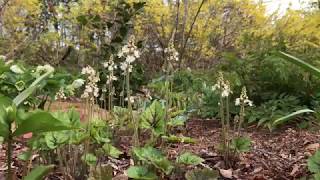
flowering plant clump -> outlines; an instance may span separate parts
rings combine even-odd
[[[107,79],[106,84],[110,84],[112,81],[116,81],[118,79],[114,74],[114,70],[117,69],[117,65],[115,64],[113,59],[115,58],[112,56],[111,56],[108,62],[104,62],[103,65],[103,67],[107,69],[109,72],[108,76],[107,74]]]
[[[119,59],[120,58],[125,57],[125,61],[120,63],[120,67],[121,69],[124,73],[124,75],[126,71],[131,72],[132,72],[132,64],[136,59],[140,57],[140,52],[139,52],[137,47],[135,44],[135,38],[132,34],[129,39],[127,44],[123,46],[121,50],[118,54]]]
[[[130,74],[132,71],[132,64],[136,59],[140,57],[140,52],[139,52],[137,47],[135,44],[135,38],[132,34],[129,39],[126,45],[124,45],[118,55],[119,58],[125,58],[125,60],[124,61],[120,63],[120,68],[123,72],[123,74],[125,77],[125,82],[127,94],[128,109],[130,119],[134,125],[134,131],[132,141],[133,139],[133,144],[134,146],[138,146],[139,142],[138,131],[139,127],[138,126],[138,122],[135,121],[137,120],[133,117],[132,106],[132,101],[135,99],[131,97],[130,82]],[[123,90],[124,92],[124,87]]]
[[[231,88],[230,86],[230,82],[227,80],[225,80],[222,72],[219,72],[219,76],[218,77],[217,82],[213,87],[212,85],[212,90],[214,91],[219,90],[221,92],[221,96],[223,97],[227,97],[231,94],[232,94]]]
[[[85,75],[87,75],[87,81],[85,87],[85,89],[82,95],[81,94],[81,98],[89,98],[90,101],[93,101],[95,97],[98,97],[99,95],[99,89],[97,85],[97,84],[100,80],[100,79],[96,72],[92,67],[88,65],[87,67],[83,68],[81,73]]]

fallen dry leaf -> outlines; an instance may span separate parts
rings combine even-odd
[[[220,173],[223,177],[231,179],[233,177],[232,173],[233,175],[232,169],[225,170],[223,169],[219,169]]]

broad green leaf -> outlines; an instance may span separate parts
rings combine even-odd
[[[22,179],[25,180],[40,180],[44,179],[45,175],[46,176],[52,169],[53,171],[54,165],[50,165],[48,166],[39,166],[32,170],[27,176]]]
[[[108,155],[115,158],[119,158],[119,154],[120,155],[123,153],[116,148],[110,144],[104,144],[102,148],[103,148],[104,152]]]
[[[149,129],[156,135],[158,136],[164,133],[165,124],[164,123],[165,114],[165,110],[163,106],[159,103],[160,102],[155,100],[142,114],[140,118],[140,124],[142,128]]]
[[[139,160],[145,161],[149,161],[149,159],[156,158],[162,158],[164,157],[162,153],[157,149],[154,148],[150,146],[146,146],[148,147],[136,148],[134,148],[133,151],[135,155],[139,158]]]
[[[68,130],[73,129],[73,128],[69,126],[57,119],[53,117],[50,113],[42,111],[37,111],[28,116],[27,119],[23,120],[16,130],[13,134],[15,136],[19,136],[30,132],[37,133],[47,132],[54,131]]]
[[[318,77],[320,77],[320,69],[300,59],[289,54],[282,52],[281,52],[278,54],[286,60],[304,69],[314,75]]]
[[[96,165],[97,161],[97,158],[94,154],[90,153],[86,153],[88,154],[84,154],[81,158],[81,160],[87,163],[87,165],[91,166]]]
[[[314,111],[309,109],[301,109],[303,110],[299,110],[283,117],[277,119],[273,122],[273,126],[283,123],[289,120],[298,116],[299,115],[306,113],[314,113]]]
[[[68,142],[69,138],[64,132],[49,132],[45,134],[45,139],[44,137],[47,147],[49,147],[51,149],[56,149],[58,146]]]
[[[49,76],[53,73],[53,69],[52,71],[49,71],[42,75],[38,78],[26,89],[13,99],[13,103],[18,107],[21,103],[31,95],[37,87],[39,83]]]
[[[236,151],[241,152],[246,152],[250,150],[251,144],[251,140],[249,138],[245,137],[238,137],[234,139],[233,138],[232,145],[233,147]]]
[[[179,163],[185,164],[188,165],[193,165],[195,166],[201,164],[205,160],[200,157],[191,153],[187,152],[183,154],[178,157],[177,156],[176,162]]]
[[[158,179],[155,173],[150,171],[145,167],[141,166],[132,166],[127,170],[127,174],[129,178],[137,179],[142,180],[153,180]]]
[[[149,164],[151,164],[162,171],[167,175],[171,173],[174,168],[171,163],[162,153],[162,152],[157,149],[153,148],[154,147],[146,146],[148,147],[138,148],[134,148],[133,151],[136,156],[141,160]]]
[[[185,174],[185,178],[188,180],[218,180],[219,178],[219,172],[215,170],[205,169],[196,169],[189,171]]]
[[[318,150],[315,154],[308,159],[308,163],[307,161],[309,171],[313,173],[320,173],[320,151]]]

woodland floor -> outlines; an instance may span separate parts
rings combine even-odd
[[[253,126],[247,128],[243,132],[252,139],[252,147],[249,153],[242,154],[240,159],[237,162],[236,168],[232,170],[234,179],[253,179],[257,180],[272,179],[297,179],[308,175],[307,166],[307,158],[313,154],[320,146],[320,131],[315,131],[300,129],[293,127],[284,127],[271,133],[267,130],[259,129]],[[209,120],[191,119],[187,122],[185,130],[179,132],[185,136],[191,137],[196,139],[198,143],[192,144],[169,144],[167,150],[170,159],[175,159],[176,156],[182,152],[187,151],[195,153],[205,159],[204,164],[212,168],[221,168],[222,159],[217,150],[217,146],[220,140],[220,128],[217,120]],[[113,166],[116,179],[127,179],[123,174],[125,169],[127,169],[130,163],[129,151],[130,147],[130,136],[119,136],[118,148],[125,152],[123,156],[118,159],[112,159],[107,162]],[[22,170],[22,163],[16,160],[17,155],[26,149],[24,141],[14,144],[14,160],[13,167],[15,167],[18,175]],[[5,146],[0,144],[0,180],[4,179],[4,174],[6,169],[5,162]],[[182,173],[172,177],[169,179],[183,179]],[[60,179],[58,174],[52,175],[53,179]]]

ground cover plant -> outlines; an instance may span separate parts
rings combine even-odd
[[[172,1],[152,0],[148,1],[132,0],[52,0],[38,1],[0,0],[0,100],[0,179],[14,180],[18,179],[33,180],[48,179],[83,180],[140,179],[150,180],[165,179],[208,180],[213,179],[320,179],[320,145],[319,100],[320,74],[319,66],[320,50],[320,2],[316,0],[305,0],[274,11],[269,7],[278,3],[250,0],[236,1],[202,0],[194,1],[184,0]]]

